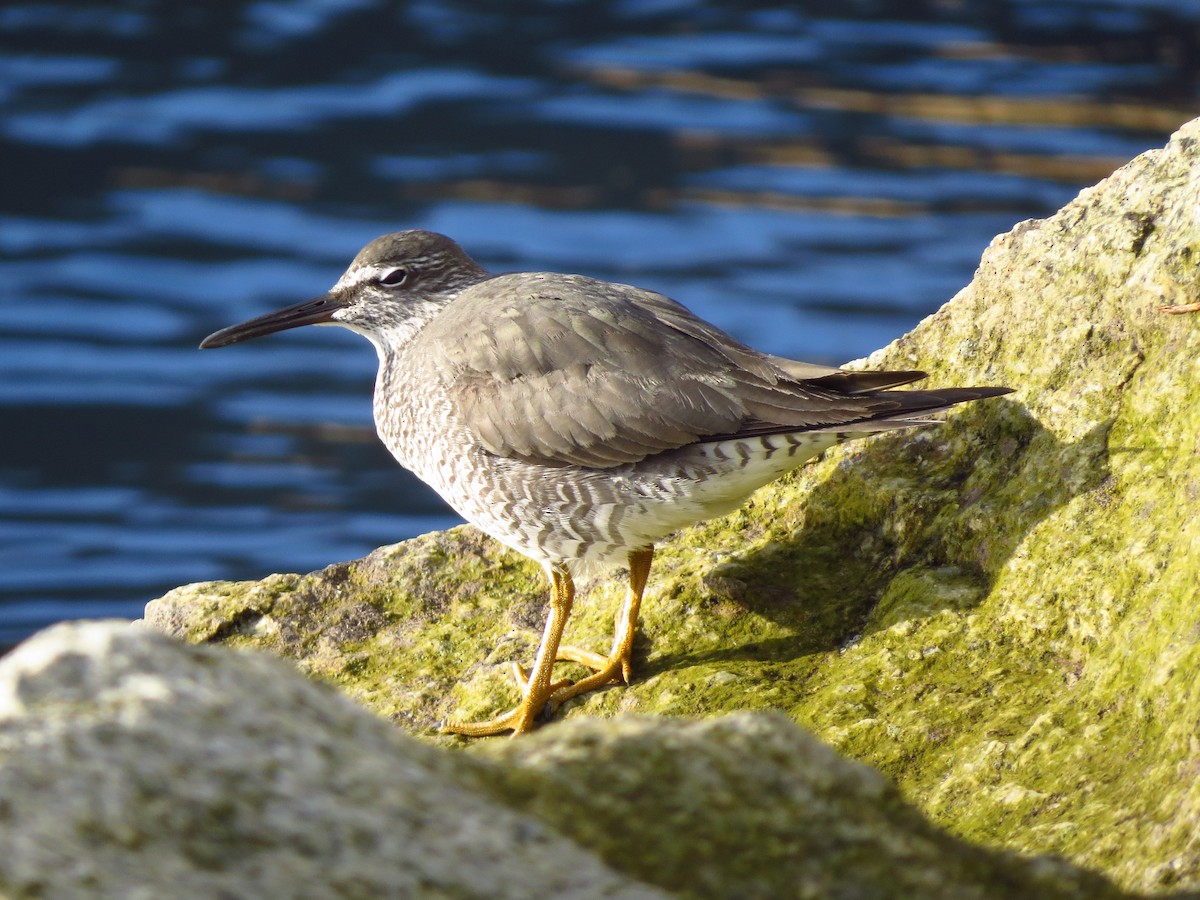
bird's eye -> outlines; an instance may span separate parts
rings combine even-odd
[[[378,280],[381,285],[390,286],[397,286],[401,285],[407,281],[409,274],[408,270],[401,268],[395,268],[385,272],[380,275]]]

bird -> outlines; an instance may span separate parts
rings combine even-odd
[[[926,376],[921,371],[853,371],[778,357],[753,349],[661,293],[579,275],[544,272],[490,273],[447,235],[408,229],[382,236],[365,245],[331,289],[320,296],[217,331],[202,341],[201,349],[218,348],[309,324],[342,326],[369,339],[379,356],[372,409],[378,435],[396,460],[432,487],[466,521],[544,567],[550,590],[546,626],[531,667],[512,664],[522,698],[515,707],[484,721],[443,721],[441,731],[472,737],[531,731],[570,699],[605,686],[631,682],[634,638],[656,543],[684,526],[731,512],[759,488],[845,440],[937,422],[929,417],[958,403],[1009,394],[1009,387],[896,390]],[[574,601],[576,580],[620,565],[628,568],[627,587],[607,655],[562,642]],[[593,672],[577,681],[553,678],[556,661],[574,661]]]

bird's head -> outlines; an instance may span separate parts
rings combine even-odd
[[[202,341],[201,349],[221,347],[304,325],[339,325],[367,336],[378,347],[403,343],[425,324],[462,289],[487,277],[487,272],[466,254],[458,244],[444,235],[426,231],[412,230],[385,235],[372,241],[361,250],[335,285],[325,295],[219,330]]]

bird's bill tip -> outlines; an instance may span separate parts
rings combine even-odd
[[[344,305],[331,293],[227,327],[211,334],[200,343],[199,349],[212,349],[250,340],[270,334],[311,324],[323,324],[331,322],[333,313]]]

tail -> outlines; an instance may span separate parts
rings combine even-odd
[[[951,388],[929,391],[880,391],[871,395],[871,399],[884,401],[873,415],[853,422],[817,427],[815,431],[869,433],[900,428],[936,424],[940,420],[931,417],[943,412],[960,403],[1004,395],[1012,393],[1013,389],[1005,387],[978,387],[974,388]]]
[[[781,404],[764,409],[734,432],[705,436],[705,442],[782,434],[817,433],[843,435],[858,435],[937,423],[936,419],[929,418],[959,403],[1004,395],[1013,391],[1006,387],[951,388],[936,390],[873,390],[868,385],[876,383],[904,384],[923,376],[920,372],[888,372],[862,373],[866,378],[857,378],[861,373],[839,372],[797,382],[804,403],[795,421],[787,422],[786,410],[780,415]],[[829,405],[813,416],[814,387]],[[848,402],[840,403],[838,398],[845,398]]]

